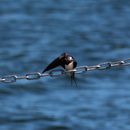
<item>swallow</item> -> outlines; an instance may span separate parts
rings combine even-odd
[[[75,61],[74,57],[70,56],[68,53],[64,53],[62,54],[51,62],[43,71],[42,73],[43,73],[50,70],[55,68],[59,66],[60,66],[67,71],[72,70],[76,68],[77,64],[76,59]],[[75,72],[70,72],[69,75],[70,73],[71,80],[71,86],[73,82],[72,81],[74,81],[77,87],[77,84],[75,78]]]

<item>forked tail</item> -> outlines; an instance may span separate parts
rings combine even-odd
[[[75,73],[73,72],[71,72],[71,87],[73,85],[73,81],[76,86],[77,87],[78,87],[77,82],[75,77]]]

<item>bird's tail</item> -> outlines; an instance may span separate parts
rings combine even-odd
[[[73,81],[75,83],[76,87],[78,87],[77,82],[75,78],[75,73],[73,72],[71,72],[71,87],[73,85]]]

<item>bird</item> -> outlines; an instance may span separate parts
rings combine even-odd
[[[65,70],[67,71],[75,69],[77,66],[77,62],[74,57],[69,54],[70,53],[65,52],[51,62],[42,72],[43,73],[47,72],[45,71],[50,71],[50,70],[55,68],[59,66],[60,66]],[[77,87],[77,84],[75,78],[75,72],[69,72],[69,74],[71,78],[71,86],[73,82],[74,80],[74,82]]]

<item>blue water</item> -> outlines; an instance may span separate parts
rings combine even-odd
[[[107,61],[114,61],[130,57],[130,0],[81,0],[77,1],[73,0],[5,0],[1,0],[0,3],[0,76],[12,74],[23,75],[27,73],[39,71],[41,72],[52,60],[64,52],[68,52],[78,61],[78,66],[83,65],[93,65]],[[0,83],[0,130],[130,130],[130,79],[130,67],[124,67],[101,71],[86,72],[86,74],[76,75],[79,88],[70,85],[70,80],[66,77],[62,77],[52,78],[48,77],[33,81],[21,80],[11,84]]]

